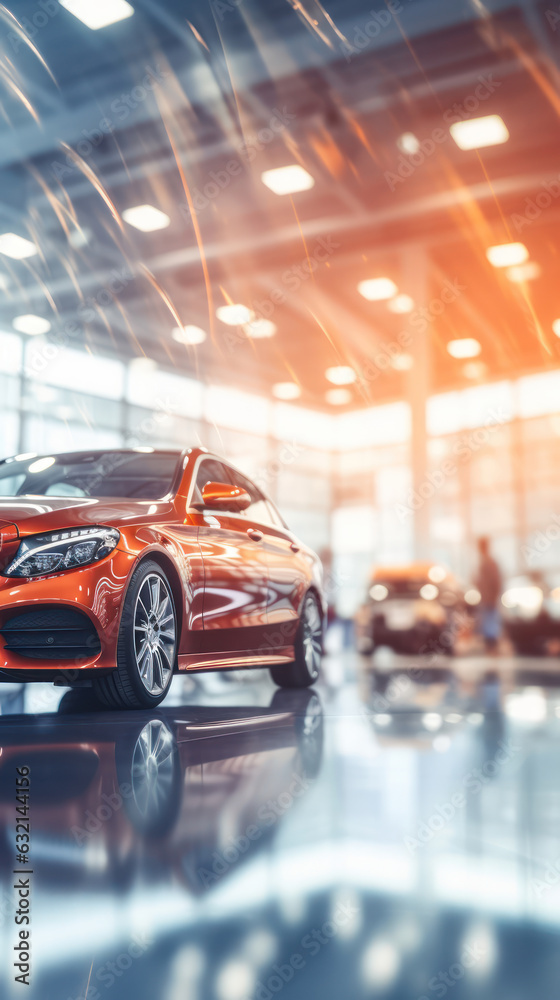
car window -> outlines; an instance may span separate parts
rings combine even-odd
[[[281,516],[279,512],[275,506],[270,499],[267,499],[267,505],[270,515],[271,519],[270,523],[279,528],[283,530],[289,530],[287,525]]]
[[[265,525],[280,528],[285,530],[286,526],[271,502],[267,500],[256,485],[240,472],[216,459],[209,458],[200,463],[192,499],[193,503],[202,503],[202,489],[209,482],[223,482],[237,487],[247,492],[251,498],[251,503],[249,507],[235,515]]]
[[[172,490],[178,466],[179,454],[172,452],[161,452],[141,453],[125,450],[102,452],[77,452],[43,456],[34,455],[19,459],[8,459],[0,463],[0,496],[19,496],[28,494],[46,496],[108,497],[153,500],[167,496]]]
[[[9,476],[9,475],[2,478],[0,482],[0,494],[3,496],[17,496],[20,488],[25,480],[25,474],[19,474],[21,475]]]
[[[202,503],[202,488],[209,482],[218,482],[229,483],[223,463],[216,459],[209,458],[203,460],[200,465],[197,474],[195,486],[192,499],[192,503]]]
[[[58,482],[47,487],[44,495],[60,497],[69,496],[86,497],[85,491],[80,487],[68,483]]]
[[[227,477],[227,481],[247,492],[251,498],[251,504],[247,509],[242,512],[242,516],[250,520],[261,524],[270,526],[274,525],[267,502],[258,487],[245,476],[230,467],[226,466],[225,469]]]
[[[273,523],[268,506],[263,497],[253,502],[245,512],[249,519],[264,525],[273,526]]]

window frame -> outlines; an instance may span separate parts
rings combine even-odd
[[[290,531],[274,504],[248,476],[231,463],[211,454],[202,454],[196,461],[192,474],[187,503],[187,511],[199,514],[204,513],[212,515],[221,515],[238,520],[242,523],[252,522],[261,526],[265,529],[285,533]],[[264,502],[269,513],[270,519],[268,523],[256,519],[241,513],[201,506],[192,506],[196,502],[194,498],[201,466],[206,462],[211,461],[219,463],[227,475],[229,470],[250,484],[254,493]],[[279,524],[275,523],[277,517]],[[227,477],[224,482],[228,482]]]

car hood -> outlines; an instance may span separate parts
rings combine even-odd
[[[169,501],[157,502],[126,499],[36,496],[27,495],[19,497],[0,497],[0,531],[8,525],[16,525],[20,537],[47,531],[86,526],[92,524],[103,524],[117,527],[122,524],[151,523],[167,519],[175,512],[173,506]]]

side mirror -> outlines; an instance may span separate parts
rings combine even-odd
[[[241,512],[249,507],[251,503],[251,497],[247,492],[240,488],[230,484],[215,482],[208,482],[203,488],[202,492],[203,504],[205,508],[229,511],[235,513]]]

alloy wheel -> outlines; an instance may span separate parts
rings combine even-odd
[[[136,742],[133,754],[131,773],[132,788],[135,803],[140,814],[144,819],[158,814],[159,809],[166,805],[172,790],[174,771],[174,743],[171,731],[161,720],[152,720],[142,730]]]
[[[323,712],[319,696],[315,695],[310,700],[306,708],[303,718],[302,734],[304,738],[315,738],[317,732],[321,727],[323,723]]]
[[[138,674],[143,685],[150,694],[156,696],[166,690],[174,666],[176,647],[176,621],[172,596],[165,580],[154,572],[146,577],[137,595],[134,616],[134,647]]]
[[[314,598],[308,597],[304,607],[302,619],[302,636],[304,657],[307,668],[311,677],[315,679],[319,675],[322,653],[322,623],[320,613]]]

